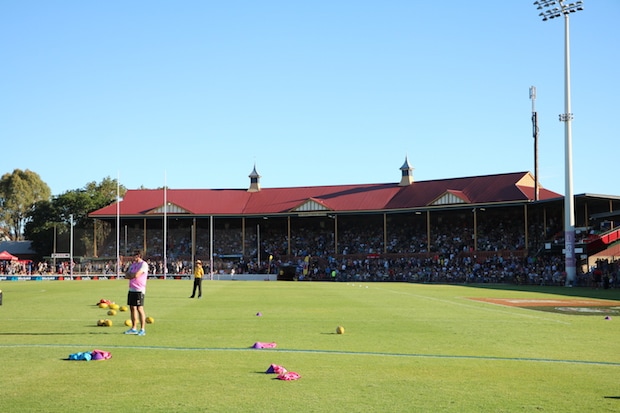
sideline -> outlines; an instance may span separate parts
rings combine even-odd
[[[294,353],[336,355],[365,356],[390,357],[440,359],[471,360],[502,361],[566,364],[585,365],[594,365],[620,367],[620,362],[591,361],[583,360],[570,360],[539,358],[507,357],[485,356],[450,355],[411,353],[361,352],[330,350],[278,349],[262,349],[258,350],[251,347],[247,348],[208,348],[149,346],[106,345],[105,348],[120,349],[132,349],[166,351],[190,351],[237,352],[241,351],[248,352],[263,352]],[[0,344],[0,348],[78,348],[82,347],[89,348],[93,345],[59,344]]]

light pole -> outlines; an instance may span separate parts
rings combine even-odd
[[[52,253],[53,261],[53,270],[54,274],[58,274],[58,271],[56,267],[56,257],[57,249],[56,251],[57,241],[57,223],[54,223],[54,229],[53,248],[53,255]]]
[[[116,208],[116,274],[117,280],[120,276],[121,267],[120,250],[120,200],[121,202],[120,193],[120,187],[119,180],[117,177],[117,185]]]
[[[166,171],[164,171],[164,183],[163,194],[164,198],[163,225],[163,278],[167,280],[167,231],[168,227],[167,216],[168,205],[167,196],[167,180]]]
[[[70,214],[70,260],[69,264],[70,268],[70,278],[73,279],[73,229],[74,223],[73,218],[73,214]]]
[[[532,102],[532,123],[533,127],[534,149],[534,170],[535,186],[534,197],[535,201],[539,201],[539,186],[538,175],[539,177],[538,168],[538,126],[537,113],[535,109],[536,91],[535,86],[531,86],[529,90],[529,95]]]
[[[564,226],[565,238],[565,258],[566,286],[573,286],[576,279],[575,236],[575,228],[572,161],[572,138],[571,124],[573,116],[571,112],[570,87],[570,63],[569,30],[569,14],[583,9],[581,0],[571,3],[564,0],[539,0],[534,2],[537,9],[543,11],[538,15],[545,21],[559,17],[563,15],[565,23],[565,40],[564,49],[565,53],[564,66],[565,78],[564,82],[565,90],[565,109],[564,113],[559,115],[560,121],[565,123],[565,193],[564,208],[565,222]]]

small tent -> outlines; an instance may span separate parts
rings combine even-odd
[[[19,258],[11,254],[5,250],[5,251],[0,252],[0,261],[17,261],[18,259]]]

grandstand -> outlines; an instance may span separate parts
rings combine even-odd
[[[539,186],[535,195],[535,179],[530,172],[521,172],[414,182],[411,165],[405,159],[399,183],[316,186],[311,187],[261,188],[260,177],[255,168],[249,176],[251,185],[245,189],[151,189],[128,190],[122,201],[93,212],[89,216],[103,224],[94,226],[102,232],[95,250],[99,259],[114,263],[118,247],[121,255],[136,248],[144,250],[156,273],[191,273],[191,263],[198,258],[211,265],[213,273],[276,273],[293,268],[297,279],[367,279],[436,282],[516,282],[563,283],[563,196]],[[620,210],[620,197],[583,194],[576,196],[577,253],[582,277],[595,264],[588,259],[615,243],[619,229],[607,214]]]

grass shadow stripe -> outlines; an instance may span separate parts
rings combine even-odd
[[[230,347],[226,348],[192,347],[145,346],[107,345],[106,348],[119,349],[132,349],[166,351],[192,351],[233,352],[263,352],[317,354],[334,355],[361,356],[390,357],[441,359],[470,360],[505,361],[570,364],[587,365],[615,366],[620,367],[620,362],[559,359],[516,357],[481,356],[465,355],[452,355],[409,353],[369,352],[363,352],[332,350],[290,349],[268,349],[240,348]],[[88,345],[66,344],[0,344],[0,348],[83,348],[93,347]]]

